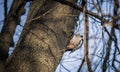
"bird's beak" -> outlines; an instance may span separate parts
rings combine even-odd
[[[74,44],[70,43],[69,43],[67,47],[67,48],[72,49],[74,48]]]

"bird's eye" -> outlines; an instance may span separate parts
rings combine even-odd
[[[83,37],[82,34],[81,37]]]

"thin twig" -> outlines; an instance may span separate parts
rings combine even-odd
[[[107,29],[108,28],[104,27],[105,30],[111,39],[116,43],[116,41],[111,35]],[[120,50],[118,46],[116,44],[116,47],[119,53],[120,53]]]
[[[83,12],[83,7],[82,6],[78,6],[78,5],[70,2],[66,0],[54,0],[61,3],[72,7],[79,10],[79,11]],[[88,15],[94,16],[95,17],[101,20],[102,20],[101,16],[100,16],[97,14],[87,10],[85,10],[85,13]],[[83,0],[83,1],[84,1],[85,0]]]
[[[103,14],[101,10],[99,9],[101,8],[97,8],[99,7],[95,4],[94,0],[92,0],[94,6],[97,10],[97,11],[101,13],[101,16],[103,16]]]
[[[35,20],[37,20],[41,18],[42,17],[43,17],[52,11],[60,5],[56,5],[56,6],[47,11],[43,14],[32,19],[26,22],[27,23],[29,23]]]
[[[108,46],[106,50],[106,54],[103,62],[102,69],[103,72],[106,72],[108,63],[107,63],[109,59],[111,48],[112,41],[110,37],[109,36],[108,44],[107,42]],[[112,27],[111,34],[112,36],[113,34],[114,29]]]
[[[80,66],[77,72],[81,72],[80,71],[85,61],[85,56],[84,56]]]

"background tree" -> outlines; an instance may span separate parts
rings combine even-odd
[[[14,0],[10,10],[8,14],[7,13],[7,0],[5,0],[4,3],[4,14],[5,12],[4,17],[5,15],[4,26],[3,24],[2,30],[0,34],[0,58],[1,66],[0,64],[1,68],[0,66],[1,70],[0,68],[1,72],[3,68],[2,67],[4,66],[2,66],[6,60],[8,56],[8,52],[10,47],[13,46],[14,46],[13,37],[17,24],[19,24],[21,15],[22,15],[26,12],[25,11],[24,7],[27,1],[22,0],[20,1]]]

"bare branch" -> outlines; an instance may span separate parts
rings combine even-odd
[[[82,6],[78,6],[78,5],[65,0],[54,0],[63,4],[64,4],[68,5],[72,7],[81,11],[82,13],[83,11],[83,7]],[[85,10],[85,12],[88,16],[89,15],[93,16],[99,19],[100,20],[102,20],[101,16],[100,16],[97,14],[87,10]]]
[[[84,30],[85,28],[84,32],[85,30],[84,35],[84,50],[85,60],[87,63],[88,71],[91,72],[92,72],[91,65],[91,63],[88,56],[89,53],[87,52],[89,51],[88,48],[88,39],[89,31],[88,18],[86,12],[85,12],[87,8],[86,7],[88,6],[85,6],[83,11],[84,15]]]
[[[112,41],[111,38],[113,36],[113,33],[114,29],[112,27],[111,34],[112,36],[110,37],[109,38],[107,45],[108,43],[108,46],[106,50],[106,54],[103,62],[102,69],[103,72],[106,72],[107,68],[107,63],[109,59],[111,48]]]
[[[85,56],[84,56],[80,66],[77,72],[81,72],[80,71],[85,61]]]
[[[4,0],[4,15],[6,18],[7,14],[7,0]]]
[[[103,14],[99,7],[95,4],[94,0],[92,0],[94,6],[97,10],[97,11],[101,13],[101,16],[103,16]]]

